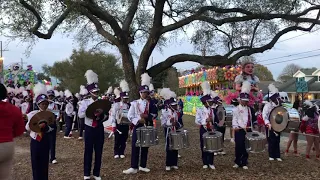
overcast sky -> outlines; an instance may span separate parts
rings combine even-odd
[[[303,67],[315,67],[319,68],[320,50],[319,41],[320,43],[320,31],[315,31],[317,32],[307,34],[299,32],[293,32],[283,36],[273,49],[265,53],[256,55],[257,61],[261,61],[260,63],[267,66],[274,76],[276,79],[285,66],[290,63],[295,63],[300,65]],[[51,40],[44,40],[40,39],[38,43],[34,47],[29,58],[24,55],[26,45],[18,42],[11,42],[8,46],[4,41],[4,49],[10,50],[3,53],[5,66],[16,62],[20,62],[22,57],[24,62],[26,62],[25,66],[31,64],[36,71],[41,71],[41,66],[46,63],[50,65],[57,61],[63,60],[67,58],[71,55],[73,49],[78,47],[76,42],[75,42],[70,38],[64,37],[60,34],[55,34]],[[165,48],[164,48],[162,53],[158,51],[154,51],[153,56],[153,65],[172,55],[179,53],[193,53],[194,51],[190,42],[183,42],[181,43],[171,44]],[[196,67],[197,63],[187,62],[179,63],[175,65],[178,69],[190,69]],[[283,56],[285,56],[308,51],[312,51],[313,49],[315,51],[279,59],[274,59]],[[116,49],[107,47],[103,50],[119,55]],[[141,47],[135,47],[134,50],[140,55]],[[297,58],[303,58],[295,61],[290,61]],[[0,40],[6,41],[6,39],[0,37]],[[307,56],[316,56],[314,57],[304,58]],[[284,62],[280,63],[280,61],[288,61]]]

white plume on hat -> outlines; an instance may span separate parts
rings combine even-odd
[[[54,90],[54,87],[50,85],[46,85],[47,91]]]
[[[123,79],[120,83],[120,87],[123,93],[124,92],[129,92],[130,91],[128,83],[124,80]]]
[[[308,107],[309,105],[309,108],[313,107],[314,105],[311,101],[307,100],[305,100],[303,104],[307,105]]]
[[[68,98],[72,96],[72,92],[71,94],[70,90],[67,89],[67,91],[66,89],[64,93],[67,98]]]
[[[211,97],[214,98],[218,96],[218,93],[214,92],[216,91],[211,91]]]
[[[144,85],[149,86],[151,81],[151,77],[146,73],[145,73],[141,75],[141,85],[144,86]]]
[[[268,89],[269,89],[269,93],[272,94],[280,93],[279,92],[277,88],[276,88],[274,84],[269,84]]]
[[[150,84],[149,86],[149,90],[152,91],[154,90],[154,88],[153,84]]]
[[[120,97],[120,93],[121,93],[119,89],[120,88],[116,88],[114,89],[114,93],[116,97],[116,98]]]
[[[60,97],[64,97],[64,92],[63,91],[59,91]]]
[[[77,94],[76,92],[75,97],[80,98],[80,96],[78,92]]]
[[[30,94],[26,91],[23,91],[22,95],[23,93],[23,97],[25,97],[29,95]]]
[[[177,96],[175,92],[173,91],[171,91],[171,96],[172,98],[176,98]]]
[[[88,91],[83,84],[82,86],[81,84],[80,89],[79,95],[80,93],[80,95],[84,95],[88,94]]]
[[[106,94],[111,94],[112,92],[112,86],[110,86],[107,91]]]
[[[87,84],[99,83],[98,82],[98,75],[94,72],[91,70],[87,70],[85,74],[85,76],[87,80]]]
[[[161,88],[160,95],[161,96],[166,100],[170,99],[172,96],[172,90],[171,92],[170,88],[163,88],[162,90]]]
[[[241,92],[241,93],[245,93],[249,94],[251,89],[251,83],[249,81],[245,81],[242,83]]]
[[[43,94],[47,95],[47,90],[45,85],[39,82],[34,86],[33,91],[35,96],[34,96],[35,98],[40,95]]]
[[[209,95],[211,92],[210,88],[211,90],[210,85],[208,81],[203,81],[205,82],[202,82],[201,86],[203,93],[203,95]]]
[[[54,94],[56,97],[60,96],[59,91],[55,90],[54,89]]]

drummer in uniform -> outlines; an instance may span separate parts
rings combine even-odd
[[[95,159],[93,172],[93,176],[95,180],[101,180],[100,173],[102,157],[104,141],[104,130],[103,121],[107,119],[107,115],[102,113],[103,114],[96,114],[96,119],[91,119],[86,116],[86,111],[89,105],[90,105],[96,101],[98,101],[98,95],[99,91],[98,84],[98,75],[91,70],[87,70],[85,74],[87,80],[87,84],[86,88],[90,94],[92,98],[84,99],[79,106],[79,118],[85,118],[85,139],[84,162],[84,179],[90,179],[92,161],[93,149],[95,153]]]
[[[166,97],[165,103],[166,107],[166,108],[162,109],[161,118],[160,116],[161,121],[161,125],[164,127],[164,131],[166,140],[166,171],[170,171],[172,169],[178,169],[178,150],[170,150],[169,147],[169,133],[176,130],[180,128],[181,124],[180,125],[179,120],[181,117],[178,112],[178,105],[176,100],[174,96],[176,94],[173,92],[169,90],[171,89],[167,88],[163,88],[161,91],[161,96]]]
[[[269,96],[270,100],[265,105],[262,112],[263,119],[266,126],[268,128],[266,132],[268,141],[268,145],[269,159],[270,161],[274,161],[275,159],[278,161],[283,161],[280,157],[280,133],[274,131],[272,128],[269,118],[271,112],[275,107],[282,106],[282,101],[279,94],[278,90],[273,84],[269,84],[268,89],[269,87]]]
[[[123,116],[123,113],[127,113],[130,107],[129,98],[129,88],[128,83],[124,80],[120,81],[120,85],[122,92],[120,92],[118,88],[115,88],[114,92],[117,96],[118,92],[121,100],[121,101],[113,104],[110,117],[112,122],[113,132],[115,136],[114,143],[114,158],[116,159],[121,158],[121,159],[125,158],[124,151],[125,153],[127,138],[128,140],[129,126],[131,124],[119,124],[117,121],[119,116]]]
[[[78,103],[78,111],[79,123],[80,121],[79,126],[80,124],[79,133],[79,138],[77,139],[82,140],[83,138],[83,133],[85,126],[85,118],[83,117],[81,118],[79,114],[80,112],[80,108],[82,103],[85,99],[89,98],[88,95],[88,90],[84,87],[86,86],[81,85],[80,88],[80,93],[79,91],[80,97]]]
[[[45,123],[40,123],[39,125],[41,129],[42,133],[37,133],[30,130],[30,128],[29,123],[33,116],[37,114],[38,112],[47,110],[49,103],[46,88],[44,84],[39,83],[37,84],[36,84],[34,88],[34,92],[36,99],[36,104],[39,108],[39,110],[32,111],[27,115],[28,117],[28,123],[27,123],[25,128],[30,132],[31,141],[30,145],[32,170],[33,176],[33,180],[48,180],[49,153],[50,145],[50,138],[48,133],[49,133],[54,129]]]
[[[225,120],[221,119],[219,119],[219,116],[217,114],[218,108],[222,107],[223,109],[222,100],[215,91],[211,91],[211,96],[213,99],[214,105],[213,103],[214,119],[214,124],[215,128],[217,131],[222,133],[222,140],[224,143],[225,131],[226,131]],[[224,155],[227,153],[224,151],[220,151],[222,152],[214,153],[214,155],[220,154],[218,155]]]
[[[232,126],[234,130],[235,146],[235,163],[234,168],[242,167],[244,169],[248,169],[247,165],[248,163],[248,154],[245,143],[246,135],[247,132],[251,132],[253,124],[257,121],[254,115],[254,110],[248,106],[250,89],[251,89],[251,83],[247,81],[244,81],[241,88],[241,92],[239,96],[240,102],[240,103],[233,111],[233,113]]]
[[[72,93],[68,90],[66,90],[65,93],[66,98],[65,100],[66,104],[65,109],[65,115],[64,113],[66,127],[65,130],[64,138],[67,139],[73,138],[72,135],[72,126],[75,114],[75,109],[73,101],[74,103],[74,101]]]
[[[157,109],[155,105],[150,104],[147,98],[149,95],[149,88],[151,77],[145,72],[141,77],[141,85],[139,89],[140,99],[136,100],[132,102],[128,114],[128,118],[134,126],[132,136],[132,143],[131,164],[131,168],[123,171],[124,174],[136,174],[139,170],[147,173],[151,171],[147,167],[148,147],[136,147],[137,135],[136,131],[138,127],[147,126],[154,126],[152,121],[157,115]],[[140,162],[140,168],[139,165],[139,160]],[[141,156],[139,155],[141,151]]]
[[[56,141],[57,125],[56,121],[55,121],[53,125],[50,126],[54,129],[49,133],[50,143],[50,161],[52,164],[56,164],[57,163],[56,156]],[[55,102],[55,93],[52,86],[47,85],[46,87],[47,89],[47,93],[49,101],[48,111],[58,111],[59,109],[56,103]],[[58,122],[59,117],[55,115],[55,117]]]
[[[201,84],[203,95],[200,99],[204,107],[198,108],[196,112],[195,121],[196,124],[200,126],[200,145],[202,154],[203,168],[203,169],[207,169],[209,166],[211,169],[215,169],[214,162],[214,153],[209,152],[205,152],[203,148],[204,148],[203,141],[203,134],[209,131],[213,131],[214,112],[213,112],[212,108],[211,108],[213,104],[213,100],[210,94],[211,94],[210,87],[209,83],[206,81]]]

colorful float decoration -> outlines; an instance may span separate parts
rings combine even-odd
[[[202,82],[207,81],[211,84],[211,89],[216,91],[219,94],[220,98],[224,100],[225,104],[231,104],[231,100],[238,97],[239,92],[235,90],[235,85],[234,81],[237,75],[241,75],[242,69],[240,65],[235,66],[215,67],[208,69],[202,68],[199,72],[195,72],[193,69],[185,75],[179,78],[179,88],[185,88],[185,96],[180,97],[184,103],[184,113],[190,115],[195,115],[197,108],[202,106],[200,99],[202,94],[200,86]],[[263,98],[262,93],[258,92],[251,92],[250,98],[249,105],[252,105],[258,102],[262,102]]]
[[[34,84],[38,81],[37,78],[36,72],[32,70],[32,65],[28,65],[27,68],[28,69],[22,69],[19,63],[14,63],[16,64],[12,64],[8,69],[4,71],[4,81],[7,86],[11,86],[15,87],[20,86],[26,86],[30,84]]]

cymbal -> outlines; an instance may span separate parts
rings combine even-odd
[[[45,122],[49,125],[54,124],[55,118],[54,114],[50,111],[41,111],[37,113],[30,119],[29,126],[31,130],[37,133],[40,133],[41,131],[41,127],[40,129],[39,125],[41,122]]]
[[[111,103],[109,100],[99,100],[89,105],[86,111],[86,117],[91,118],[89,119],[94,119],[95,117],[95,115],[94,115],[97,110],[102,110],[104,114],[108,114],[112,104]]]
[[[273,130],[277,132],[281,132],[285,130],[289,122],[289,114],[286,108],[282,107],[283,106],[278,106],[273,109],[270,114],[269,119]]]

